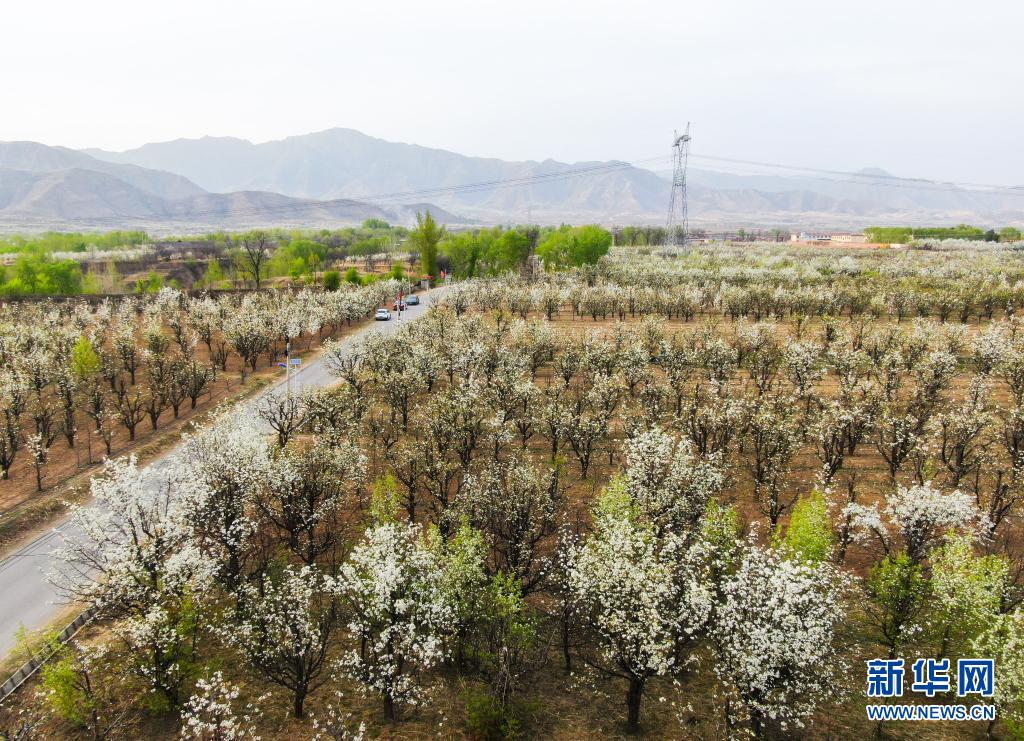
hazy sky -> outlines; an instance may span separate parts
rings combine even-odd
[[[845,170],[877,165],[900,175],[1024,185],[1024,65],[1020,50],[1024,13],[1022,0],[925,1],[727,0],[536,2],[345,0],[238,1],[37,0],[0,7],[0,140],[27,139],[75,147],[131,148],[145,142],[206,135],[229,135],[262,141],[339,126],[394,140],[508,159],[643,159],[668,153],[672,129],[693,121],[694,153]]]

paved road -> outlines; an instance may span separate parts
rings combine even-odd
[[[50,532],[41,536],[10,556],[0,561],[0,657],[6,656],[15,645],[14,635],[21,625],[32,631],[43,628],[50,624],[64,608],[56,591],[43,576],[56,565],[54,552],[62,543],[64,537],[75,537],[79,532],[70,519],[66,517]],[[432,301],[449,289],[442,287],[420,295],[421,303],[417,306],[409,306],[401,321],[375,322],[349,336],[344,342],[350,344],[373,332],[391,333],[402,325],[423,315]],[[314,361],[292,377],[293,386],[298,388],[327,386],[336,382],[321,361]],[[150,469],[158,471],[168,466],[181,449],[180,443],[161,458],[150,465]],[[283,387],[284,380],[260,393],[256,398]]]

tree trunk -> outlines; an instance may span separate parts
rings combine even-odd
[[[761,712],[755,709],[751,709],[751,729],[754,738],[761,738],[763,734],[763,720]]]
[[[644,680],[632,678],[629,683],[627,694],[627,705],[628,709],[627,730],[631,733],[639,732],[639,719],[641,703],[644,686]]]
[[[572,660],[570,646],[570,619],[568,615],[563,615],[561,625],[562,650],[564,662],[564,669],[566,674],[570,674],[572,670]]]

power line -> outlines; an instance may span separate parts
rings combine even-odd
[[[664,155],[626,161],[615,161],[553,172],[402,191],[394,191],[342,199],[314,200],[264,207],[255,206],[235,211],[237,215],[254,214],[300,209],[318,209],[334,205],[383,204],[447,195],[466,194],[490,190],[524,186],[631,169],[638,165],[661,161],[666,162]],[[990,195],[984,191],[966,189],[979,188],[995,191],[992,195],[1024,195],[1024,187],[1008,186],[902,177],[881,173],[867,173],[808,167],[688,153],[689,157],[713,161],[741,164],[797,172],[806,172],[842,176],[847,179],[813,178],[824,182],[847,183],[951,193],[953,189],[959,189],[965,194]],[[196,216],[220,214],[219,208],[191,213]]]
[[[417,197],[455,192],[482,190],[548,181],[633,168],[640,162],[650,162],[666,159],[662,156],[629,162],[614,161],[581,168],[574,168],[554,172],[485,181],[417,190],[386,193],[367,196],[358,196],[359,200],[366,202],[384,200],[403,200],[409,197]]]
[[[616,161],[589,166],[572,168],[549,173],[544,173],[414,190],[398,191],[346,198],[323,200],[294,199],[295,202],[273,206],[249,206],[231,211],[231,216],[261,215],[281,211],[291,211],[305,209],[314,210],[339,205],[377,205],[433,197],[439,195],[448,195],[479,192],[510,187],[516,187],[631,169],[637,164],[665,160],[664,155],[630,162]],[[223,213],[223,208],[189,211],[189,218],[217,215]],[[111,218],[106,221],[122,221],[122,218]],[[229,194],[206,194],[216,196]]]

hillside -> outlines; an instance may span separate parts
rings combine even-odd
[[[0,168],[26,171],[37,173],[77,169],[93,171],[114,177],[144,192],[168,199],[184,198],[202,193],[203,189],[183,176],[159,168],[149,169],[132,164],[117,164],[94,158],[85,153],[63,147],[48,146],[34,142],[0,142]]]
[[[160,217],[167,201],[115,177],[95,171],[74,168],[50,172],[28,172],[20,170],[0,170],[0,202],[4,206],[0,213],[0,219],[29,221],[64,220],[70,222],[103,221],[119,219],[151,219]]]
[[[0,168],[0,226],[9,229],[31,229],[136,227],[157,230],[163,226],[189,230],[208,228],[244,228],[253,226],[284,225],[327,226],[358,223],[368,218],[381,218],[396,224],[412,224],[417,210],[433,209],[441,219],[451,223],[466,222],[463,218],[427,203],[382,206],[347,200],[325,202],[293,198],[274,193],[250,191],[222,194],[199,192],[184,198],[170,199],[159,197],[114,176],[92,170],[78,168],[41,172]]]
[[[794,193],[812,193],[831,200],[837,205],[825,211],[869,218],[897,214],[912,221],[926,217],[942,221],[972,220],[1019,221],[1024,218],[1024,188],[995,190],[969,189],[949,184],[903,179],[879,168],[865,168],[852,175],[794,175],[738,174],[691,167],[687,179],[697,189],[734,193],[739,192],[770,194],[773,201],[784,194],[783,203],[789,202],[800,212],[799,202],[792,201]],[[671,174],[663,171],[665,178]]]

